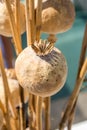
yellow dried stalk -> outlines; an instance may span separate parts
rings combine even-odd
[[[4,68],[3,58],[2,57],[2,53],[0,49],[0,66],[2,77],[4,87],[5,97],[5,114],[4,112],[5,116],[6,122],[8,130],[11,129],[10,119],[9,112],[9,104],[10,106],[11,112],[14,119],[14,120],[18,119],[17,118],[17,115],[14,105],[12,101],[10,92],[8,83]],[[17,130],[16,123],[16,121],[15,121],[15,125],[16,129]]]
[[[17,29],[14,16],[13,14],[9,0],[5,0],[6,6],[8,11],[10,23],[12,31],[13,37],[15,44],[15,48],[18,55],[22,50],[22,47],[20,42],[19,31]],[[17,17],[18,19],[18,16]],[[18,29],[19,29],[19,28],[18,27]]]
[[[26,0],[26,23],[27,37],[27,44],[30,45],[34,43],[35,39],[35,18],[34,5],[34,0]]]

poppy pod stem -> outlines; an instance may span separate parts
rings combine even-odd
[[[6,7],[8,11],[10,23],[12,31],[13,37],[15,44],[15,46],[17,54],[18,54],[22,51],[22,47],[20,41],[19,35],[17,30],[14,16],[12,10],[10,2],[7,0],[5,0]]]
[[[42,99],[43,101],[42,97],[37,96],[37,100],[36,105],[37,109],[36,110],[36,130],[42,130]]]
[[[45,116],[45,130],[50,130],[50,104],[51,98],[50,97],[46,97],[44,100],[44,104]]]
[[[25,9],[26,13],[26,23],[27,37],[27,42],[28,46],[34,43],[35,39],[35,17],[34,4],[34,0],[26,0],[26,11]]]

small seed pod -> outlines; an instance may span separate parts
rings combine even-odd
[[[74,6],[70,0],[42,0],[42,32],[48,33],[51,34],[55,34],[64,32],[71,28],[72,25],[74,21],[75,17],[75,11]],[[37,0],[35,0],[35,6],[37,9]]]
[[[12,99],[15,106],[16,107],[20,105],[20,100],[19,89],[19,85],[17,80],[12,79],[8,79],[8,82],[11,94]],[[4,106],[5,103],[4,92],[3,81],[2,83],[2,79],[0,76],[0,99],[2,102]],[[28,96],[27,89],[24,89],[24,95],[25,97],[24,98],[26,103],[28,100]]]
[[[11,94],[12,99],[15,106],[16,107],[20,105],[20,99],[19,88],[19,84],[17,80],[16,81],[16,77],[14,69],[5,69],[7,78],[8,78],[8,83]],[[2,102],[4,106],[5,103],[4,90],[3,84],[1,76],[1,73],[0,76],[0,99]],[[24,89],[24,102],[26,103],[28,100],[29,96],[27,95],[29,95],[27,89],[28,88]]]
[[[12,33],[10,24],[8,11],[5,4],[3,0],[1,0],[0,3],[0,34],[5,36],[10,37],[12,36]],[[20,25],[21,29],[21,34],[25,32],[26,28],[25,21],[25,8],[24,4],[20,3],[20,8],[21,12],[20,17],[21,21]],[[15,15],[15,11],[14,2],[11,2],[11,5],[14,16]]]
[[[66,80],[67,72],[67,66],[65,58],[61,52],[61,51],[54,47],[54,49],[51,45],[51,44],[46,43],[46,41],[40,41],[40,43],[35,43],[31,46],[28,47],[21,52],[18,57],[16,61],[15,67],[17,78],[22,87],[27,88],[29,89],[29,93],[30,92],[33,94],[38,95],[42,97],[47,97],[53,95],[59,91],[63,86]]]
[[[16,80],[17,78],[15,73],[15,69],[13,68],[8,68],[10,69],[5,69],[6,74],[7,78],[14,79]],[[1,73],[0,71],[0,75],[1,77]]]

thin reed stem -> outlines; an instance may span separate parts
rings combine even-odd
[[[34,0],[26,0],[26,23],[27,37],[27,44],[28,46],[34,43],[35,39],[35,17],[34,4]]]
[[[36,130],[42,130],[42,101],[43,101],[42,97],[37,96],[37,100],[36,109]]]
[[[36,13],[36,40],[39,41],[40,39],[41,29],[42,19],[41,21],[42,11],[42,0],[37,0],[37,4]]]
[[[8,130],[11,129],[10,119],[9,115],[9,111],[8,98],[8,92],[6,86],[8,86],[8,84],[5,72],[4,67],[4,65],[2,55],[1,48],[0,50],[0,66],[2,77],[4,89],[5,101],[5,108],[4,106],[5,110],[4,108],[5,111],[4,116],[5,116],[7,128]],[[5,81],[5,82],[4,83],[4,81]]]
[[[50,130],[50,97],[46,97],[44,100],[44,105],[45,117],[45,130]]]
[[[19,40],[22,47],[21,34],[21,27],[20,24],[21,26],[20,21],[20,10],[21,12],[20,7],[20,0],[15,0],[15,21],[18,33]]]
[[[8,1],[10,0],[5,0],[5,3],[8,11],[10,24],[11,26],[13,38],[15,43],[15,48],[18,55],[22,50],[22,49],[19,37],[17,29],[15,22],[14,14],[13,13],[10,2]]]
[[[69,115],[72,109],[77,97],[78,97],[78,95],[80,91],[81,86],[82,84],[87,71],[87,57],[86,60],[85,60],[80,72],[78,79],[76,82],[75,87],[71,96],[68,103],[67,107],[63,116],[59,125],[60,130],[64,128],[65,126],[65,124],[67,120],[69,117]]]
[[[9,116],[9,108],[10,106],[11,113],[14,119],[16,125],[17,116],[16,109],[15,108],[12,100],[10,91],[7,79],[5,72],[3,60],[2,55],[1,49],[0,51],[0,64],[2,76],[4,88],[5,94],[5,106],[6,112],[8,115]],[[7,120],[7,116],[6,114],[6,118]],[[15,126],[16,128],[17,130],[17,126]],[[9,119],[8,119],[9,121],[11,120]],[[9,117],[9,118],[10,118],[11,117]]]

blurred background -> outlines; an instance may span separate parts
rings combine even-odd
[[[80,56],[81,48],[84,34],[85,28],[87,21],[87,0],[72,0],[72,1],[74,4],[76,13],[76,17],[74,23],[72,27],[69,31],[57,35],[57,39],[58,39],[55,45],[56,47],[60,49],[65,56],[67,61],[68,67],[68,74],[66,82],[63,88],[60,92],[53,96],[52,97],[51,117],[52,125],[52,130],[58,127],[58,124],[60,120],[62,111],[64,110],[68,101],[69,97],[71,94],[74,88],[76,78],[78,69],[78,65]],[[87,98],[87,88],[81,90],[77,106],[75,119],[74,122],[75,123],[81,122],[85,120],[87,120],[87,106],[86,102]],[[26,34],[25,32],[22,36],[23,48],[27,47],[26,46]],[[45,34],[43,34],[41,35],[42,39],[43,39],[47,38],[47,35]],[[2,46],[2,39],[0,39],[0,46]],[[5,65],[8,66],[8,64],[5,59]],[[3,51],[4,58],[4,60],[6,56]],[[24,3],[26,2],[24,0],[20,0]],[[14,65],[14,60],[16,59],[13,59],[13,63]],[[14,54],[15,56],[15,53]]]

